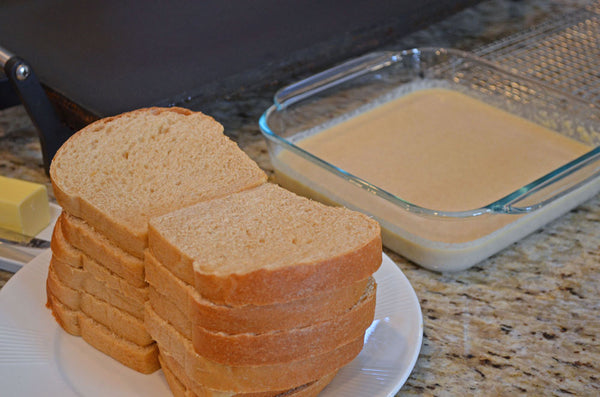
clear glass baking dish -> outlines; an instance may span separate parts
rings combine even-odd
[[[424,48],[395,52],[376,52],[350,61],[279,90],[274,97],[274,103],[260,118],[259,125],[267,142],[276,182],[291,190],[327,203],[341,205],[363,212],[373,217],[381,224],[384,245],[426,268],[441,271],[455,271],[465,269],[492,255],[600,192],[600,111],[594,106],[544,84],[510,72],[469,53],[450,49]],[[300,146],[303,140],[400,97],[425,88],[441,88],[456,91],[552,130],[588,146],[589,151],[504,195],[477,207],[451,211],[417,205],[318,157]],[[488,184],[493,176],[482,178],[479,172],[478,184]],[[342,150],[345,144],[342,139],[339,143]]]

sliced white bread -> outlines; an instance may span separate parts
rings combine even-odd
[[[125,291],[111,288],[104,282],[97,279],[84,269],[78,269],[79,272],[74,273],[63,270],[70,268],[61,261],[53,258],[50,264],[47,281],[47,289],[66,306],[73,310],[80,310],[81,294],[86,293],[90,294],[140,319],[143,319],[143,308],[148,296],[148,291],[146,287],[143,291],[143,294],[129,294]]]
[[[54,270],[53,264],[51,263],[48,270],[48,275],[46,281],[46,285],[47,293],[51,294],[65,306],[72,310],[80,311],[81,292],[80,290],[72,288],[62,282]]]
[[[140,288],[131,284],[124,279],[105,267],[95,260],[83,254],[83,269],[88,273],[88,277],[92,277],[105,285],[108,290],[113,290],[128,298],[133,302],[138,302],[142,307],[144,303],[148,298],[147,284]]]
[[[147,223],[149,219],[201,201],[223,196],[259,185],[267,181],[264,172],[228,138],[224,135],[222,126],[213,119],[201,113],[175,108],[146,108],[99,120],[87,126],[75,134],[58,150],[51,164],[50,175],[57,202],[69,213],[82,219],[132,255],[142,258],[147,244]]]
[[[175,397],[181,396],[184,397],[308,397],[317,396],[323,389],[334,377],[337,371],[311,383],[293,389],[282,391],[246,393],[237,393],[221,392],[205,388],[186,375],[182,366],[171,356],[159,352],[159,360],[166,379]]]
[[[52,271],[49,272],[49,279],[47,283],[57,297],[72,309],[79,309],[79,294],[86,292],[135,316],[139,319],[143,319],[144,304],[148,298],[147,284],[142,280],[143,287],[138,287],[136,283],[132,284],[122,277],[108,269],[78,249],[72,246],[63,236],[64,224],[67,219],[64,212],[58,219],[52,238],[52,254],[51,265]]]
[[[230,334],[210,331],[198,326],[192,327],[192,340],[195,351],[199,354],[213,361],[229,365],[261,365],[283,363],[308,357],[325,352],[331,351],[362,336],[374,319],[375,305],[375,284],[371,284],[369,288],[355,305],[345,312],[335,317],[300,328],[277,330],[259,334],[252,333]]]
[[[159,351],[159,355],[158,357],[160,365],[168,385],[174,397],[197,397],[197,395],[190,390],[184,385],[182,380],[170,369],[169,364],[165,359],[163,355]]]
[[[51,241],[51,249],[53,256],[57,256],[66,264],[75,268],[81,268],[83,265],[81,251],[66,241],[62,229],[63,212],[56,221],[53,231]]]
[[[103,283],[92,277],[88,277],[84,279],[83,287],[83,291],[99,299],[109,303],[117,308],[126,312],[139,319],[144,319],[144,314],[143,303],[133,300],[131,297],[123,295],[120,291],[109,288]]]
[[[159,262],[171,269],[193,269],[195,287],[202,296],[214,303],[233,306],[266,305],[292,301],[346,286],[369,277],[379,268],[382,258],[382,250],[379,224],[365,215],[339,207],[330,207],[296,195],[274,184],[265,184],[256,188],[198,204],[151,219],[149,230],[149,250]]]
[[[163,277],[156,277],[156,281],[162,280],[165,282],[150,283],[150,297],[149,302],[155,313],[168,322],[188,339],[192,339],[195,352],[213,361],[229,365],[256,365],[271,364],[292,361],[313,355],[317,352],[332,350],[360,336],[373,321],[375,306],[376,285],[372,281],[352,305],[342,312],[319,321],[310,322],[303,327],[282,328],[260,333],[230,333],[210,331],[198,325],[185,310],[188,299],[179,304],[173,301],[179,294],[169,294],[165,286],[174,281],[179,281],[180,290],[189,291],[193,289],[174,277],[168,275],[168,271],[155,263],[147,274],[153,277],[158,273]],[[282,304],[283,307],[290,307],[290,304]],[[230,310],[242,311],[239,307]]]
[[[51,258],[50,263],[53,268],[55,273],[62,282],[67,286],[72,289],[79,290],[82,288],[84,279],[90,275],[83,267],[74,267],[70,265],[65,261],[57,254],[53,254]]]
[[[145,327],[144,321],[118,308],[87,293],[82,292],[80,304],[81,312],[85,314],[92,319],[108,328],[112,333],[139,346],[147,346],[154,342]]]
[[[48,291],[47,294],[48,299],[46,306],[50,309],[58,324],[67,332],[76,336],[81,336],[92,346],[131,368],[143,373],[149,373],[153,372],[159,368],[157,360],[158,349],[155,343],[151,343],[145,346],[140,346],[117,335],[101,324],[92,319],[82,312],[77,310],[73,310],[64,305]]]
[[[88,317],[81,312],[78,317],[82,338],[90,345],[130,368],[142,373],[148,374],[154,372],[160,368],[158,360],[158,349],[155,343],[144,346],[139,346],[117,335],[103,325]]]
[[[187,376],[207,388],[219,391],[241,393],[259,392],[291,389],[320,379],[334,372],[351,361],[361,350],[363,343],[363,335],[353,341],[332,351],[302,359],[279,364],[265,365],[231,366],[217,363],[206,358],[195,352],[191,341],[187,339],[165,320],[156,314],[151,306],[147,303],[145,321],[149,332],[157,343],[162,354],[167,354],[173,357],[183,368]]]
[[[185,308],[178,305],[172,301],[170,296],[166,296],[159,292],[151,285],[149,287],[149,298],[148,302],[156,314],[166,321],[171,325],[187,339],[191,341],[192,339],[192,330],[193,326],[189,315]]]
[[[46,305],[51,311],[59,325],[67,332],[73,335],[81,336],[92,346],[133,369],[145,373],[149,373],[158,369],[157,354],[157,347],[149,335],[143,322],[118,310],[114,307],[83,292],[66,287],[54,272],[52,265],[50,265],[47,280],[47,301]],[[101,323],[96,320],[104,322],[108,327]]]
[[[86,222],[63,211],[57,222],[60,222],[62,236],[62,240],[57,236],[56,248],[60,250],[67,244],[79,250],[131,284],[137,287],[145,287],[144,274],[144,265],[142,260],[126,252],[120,248],[105,236],[97,231]]]
[[[75,313],[81,312],[110,329],[121,337],[141,346],[150,344],[152,340],[146,329],[142,318],[140,318],[136,311],[134,316],[118,306],[129,307],[126,305],[120,305],[120,300],[130,301],[126,298],[115,298],[115,294],[106,294],[106,288],[102,289],[101,296],[108,299],[102,300],[95,295],[90,294],[82,290],[78,290],[65,285],[54,270],[52,263],[49,268],[47,280],[47,292],[49,307],[53,306],[53,313],[62,319],[61,327],[76,330]],[[73,334],[79,334],[76,332],[67,331]],[[116,301],[117,305],[111,303]]]
[[[171,302],[183,312],[191,324],[215,332],[223,332],[228,334],[249,333],[262,333],[277,330],[300,328],[319,322],[330,320],[345,312],[355,305],[363,294],[368,284],[374,282],[372,278],[358,281],[346,286],[285,303],[259,306],[253,305],[237,307],[215,304],[204,298],[190,285],[178,278],[165,266],[160,263],[148,250],[145,257],[146,275],[146,280],[158,293],[167,298],[168,302],[164,301],[165,305]],[[160,300],[156,300],[157,304],[164,303]]]
[[[159,349],[159,358],[164,373],[174,395],[223,397],[224,396],[246,396],[250,397],[267,396],[302,396],[315,395],[333,379],[335,373],[327,375],[315,382],[310,383],[291,390],[287,390],[283,392],[262,392],[240,393],[229,392],[213,390],[204,386],[195,379],[189,377],[185,372],[183,367],[184,363],[180,363],[172,356],[168,352],[166,348],[163,347]],[[156,315],[166,321],[189,340],[191,337],[191,322],[179,309],[176,305],[170,302],[168,298],[155,291],[154,287],[150,286],[150,295],[149,304],[155,311]]]
[[[278,330],[257,334],[251,333],[231,334],[209,331],[192,323],[182,310],[166,296],[158,292],[151,285],[149,303],[155,313],[192,341],[195,351],[210,360],[227,365],[261,365],[287,362],[311,356],[321,352],[330,351],[355,339],[364,333],[373,320],[375,305],[375,284],[373,283],[356,304],[345,313],[333,318],[301,328]]]
[[[143,321],[143,308],[148,296],[148,289],[136,287],[111,272],[77,249],[71,246],[63,237],[61,224],[64,219],[62,215],[58,220],[53,233],[53,253],[48,271],[47,286],[48,299],[55,315],[63,320],[61,324],[70,334],[80,334],[77,319],[77,313],[81,312],[103,325],[118,335],[138,345],[143,346],[151,344],[152,340],[146,330]],[[93,294],[86,292],[86,285],[99,286],[92,290]],[[97,295],[102,296],[103,300],[99,299]],[[134,314],[129,314],[126,309]]]
[[[60,302],[52,293],[48,287],[46,288],[47,298],[46,307],[50,309],[57,323],[68,333],[79,337],[81,334],[78,318],[79,310],[72,310]]]

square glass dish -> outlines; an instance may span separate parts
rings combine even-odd
[[[276,93],[273,105],[262,115],[259,124],[267,143],[277,183],[293,191],[330,204],[342,205],[369,214],[381,224],[384,245],[426,268],[441,271],[455,271],[468,268],[525,236],[600,192],[600,112],[594,106],[544,84],[510,72],[469,53],[449,49],[425,48],[396,52],[377,52],[352,60],[284,88]]]

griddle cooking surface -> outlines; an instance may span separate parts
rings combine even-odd
[[[0,45],[28,61],[45,85],[93,115],[106,116],[139,107],[160,104],[181,103],[184,98],[200,95],[206,86],[250,70],[272,66],[294,52],[328,40],[337,35],[345,35],[351,42],[356,32],[401,16],[405,23],[396,23],[396,34],[404,34],[452,12],[476,1],[379,1],[355,0],[344,2],[329,0],[279,1],[275,0],[229,1],[80,1],[72,0],[58,1],[39,0],[35,1],[5,1],[0,4]],[[350,43],[349,45],[368,50],[369,43]]]

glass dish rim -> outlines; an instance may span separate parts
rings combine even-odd
[[[453,219],[477,217],[488,214],[502,214],[519,215],[533,212],[553,202],[600,177],[600,169],[592,175],[562,191],[531,205],[521,207],[513,205],[586,166],[595,162],[600,162],[600,146],[595,147],[586,153],[505,196],[493,202],[475,209],[460,211],[443,211],[423,207],[405,200],[316,156],[276,133],[269,127],[268,120],[271,114],[319,92],[377,69],[388,66],[403,57],[418,55],[425,52],[444,53],[477,63],[514,79],[519,82],[526,82],[530,85],[543,87],[547,91],[554,92],[575,102],[584,107],[596,108],[593,104],[589,104],[574,96],[558,90],[543,82],[518,74],[468,52],[451,48],[433,47],[424,47],[395,51],[378,51],[369,53],[281,88],[274,95],[273,104],[263,112],[259,119],[259,128],[266,139],[278,144],[320,167],[344,179],[348,182],[407,211],[420,215]],[[285,93],[296,87],[308,84],[314,79],[329,79],[333,71],[346,72],[346,76],[338,81],[332,79],[316,89],[305,89],[298,95],[285,99]],[[364,70],[351,70],[363,62],[372,63],[371,68]]]

